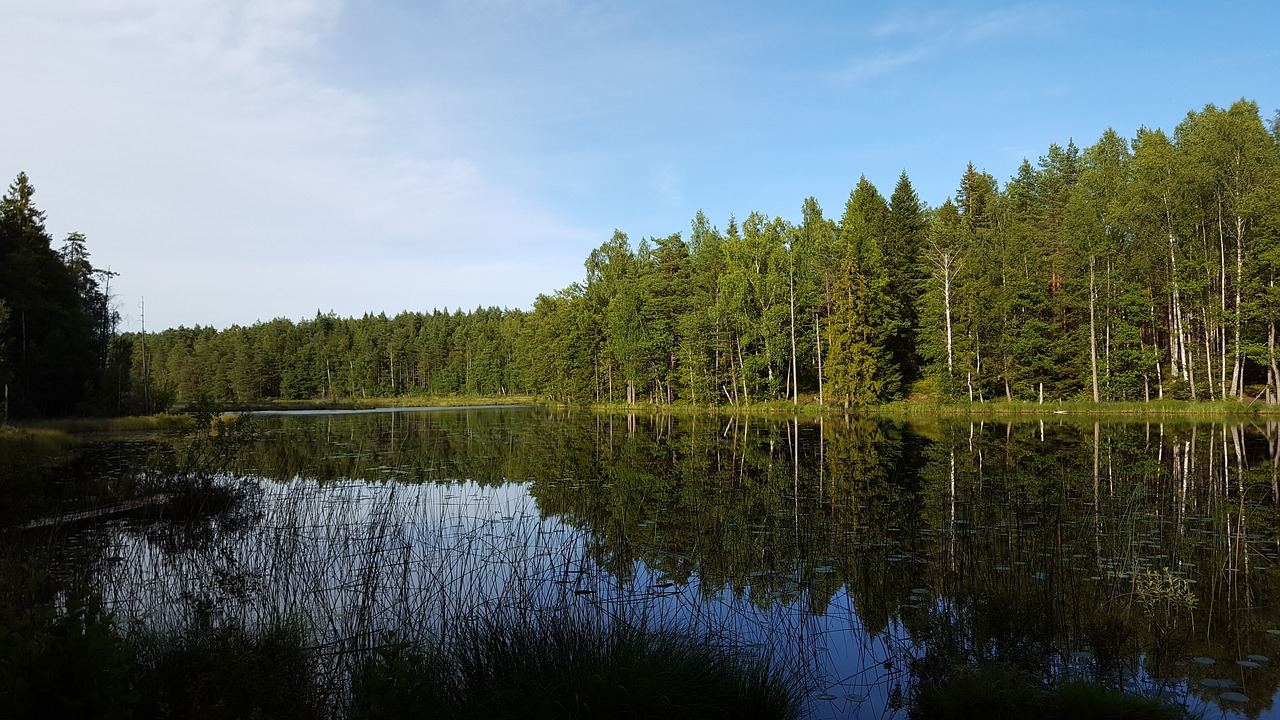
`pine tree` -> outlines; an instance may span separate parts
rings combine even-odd
[[[846,410],[852,405],[863,405],[875,402],[880,396],[884,382],[878,363],[878,349],[874,343],[868,282],[859,269],[856,254],[847,251],[833,289],[833,303],[832,316],[828,325],[828,349],[824,365],[831,397],[841,402]]]

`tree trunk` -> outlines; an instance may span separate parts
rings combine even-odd
[[[1223,228],[1221,198],[1218,197],[1218,229],[1220,248],[1220,309],[1221,313],[1220,356],[1220,393],[1223,400],[1228,397],[1227,376],[1227,336],[1226,332],[1227,310],[1227,277],[1225,247],[1225,234]],[[1234,393],[1234,386],[1230,392]]]
[[[1095,275],[1096,257],[1091,253],[1089,260],[1089,273],[1090,285],[1089,308],[1090,336],[1091,373],[1093,402],[1100,403],[1100,395],[1098,375],[1098,361],[1096,327],[1096,290]]]
[[[795,310],[794,273],[790,278],[789,288],[790,292],[790,328],[791,350],[791,377],[793,401],[793,405],[798,405],[798,386],[795,325]]]
[[[1276,323],[1273,321],[1268,324],[1268,355],[1270,370],[1270,377],[1274,391],[1272,395],[1273,402],[1280,403],[1280,367],[1277,363],[1276,350]],[[1274,279],[1271,284],[1274,286]]]
[[[1211,348],[1211,333],[1208,321],[1204,322],[1204,339],[1206,354],[1206,379],[1208,394],[1211,401],[1215,396],[1213,381],[1214,375],[1212,365],[1213,354]],[[1204,315],[1209,316],[1208,307]],[[1223,393],[1225,399],[1225,387]]]
[[[824,405],[824,394],[821,338],[820,333],[819,314],[815,311],[815,338],[817,354],[818,384],[819,396],[818,400],[820,405]]]
[[[943,262],[944,266],[943,272],[944,276],[944,311],[946,339],[947,363],[949,377],[954,377],[953,331],[951,301],[952,279],[952,260],[949,251],[944,256]]]
[[[742,404],[749,404],[749,395],[743,354],[740,336],[737,336],[737,343],[739,366],[741,372],[742,394]]]
[[[1234,324],[1235,328],[1234,345],[1234,363],[1232,385],[1233,394],[1239,399],[1243,399],[1243,367],[1244,359],[1240,344],[1242,319],[1241,314],[1241,287],[1243,283],[1243,249],[1245,226],[1245,220],[1237,215],[1236,220],[1237,239],[1236,266],[1237,271],[1235,289]]]

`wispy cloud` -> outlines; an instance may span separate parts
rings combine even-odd
[[[1054,26],[1054,12],[1037,5],[1021,5],[972,15],[955,9],[920,11],[898,11],[872,27],[862,46],[866,48],[851,62],[832,75],[837,82],[852,85],[877,77],[894,73],[919,63],[939,60],[971,46],[1004,38],[1041,35]]]
[[[845,84],[856,84],[872,78],[892,73],[904,67],[915,63],[930,56],[932,52],[929,48],[921,46],[907,49],[900,52],[885,54],[870,58],[856,60],[852,65],[836,72],[834,77],[837,82]]]
[[[27,59],[28,71],[7,79],[7,92],[33,99],[22,111],[0,115],[0,133],[24,139],[4,173],[30,172],[54,232],[86,231],[96,259],[121,271],[122,307],[131,308],[146,294],[149,308],[170,308],[167,316],[149,318],[149,325],[241,322],[287,313],[301,296],[305,307],[343,306],[353,281],[372,283],[358,294],[370,305],[352,311],[480,302],[485,290],[478,282],[461,295],[447,296],[421,286],[415,268],[479,257],[515,264],[549,241],[578,233],[491,174],[487,157],[470,154],[458,139],[465,126],[433,114],[429,105],[394,106],[325,78],[327,43],[344,8],[335,0],[203,0],[175,3],[164,0],[133,0],[107,6],[87,0],[32,4],[7,10],[0,45]],[[342,280],[315,263],[357,258],[382,276]],[[239,274],[271,281],[274,292],[223,295]],[[387,306],[406,298],[370,289],[398,285],[417,288],[414,305]],[[510,287],[490,294],[496,302],[526,304]],[[435,286],[461,289],[441,278]]]

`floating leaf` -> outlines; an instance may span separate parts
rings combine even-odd
[[[1266,656],[1262,655],[1251,655],[1247,656],[1248,660],[1261,664],[1269,663],[1270,659]]]
[[[1201,685],[1211,688],[1220,689],[1231,688],[1235,686],[1235,681],[1228,679],[1205,678],[1200,681]]]
[[[1261,664],[1257,662],[1250,660],[1237,660],[1237,665],[1244,668],[1253,669],[1260,668]]]
[[[1220,695],[1220,699],[1232,702],[1245,703],[1249,703],[1249,698],[1241,693],[1235,692],[1225,692]]]
[[[1192,657],[1192,662],[1197,664],[1204,665],[1212,665],[1216,662],[1213,658],[1205,657]]]

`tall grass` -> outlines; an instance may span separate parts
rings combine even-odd
[[[63,418],[23,422],[20,427],[32,430],[56,431],[73,434],[108,434],[168,433],[191,430],[195,423],[189,415],[178,415],[158,414],[143,416]]]
[[[106,551],[124,560],[105,568],[99,580],[118,615],[136,620],[134,631],[155,636],[180,636],[192,626],[266,628],[292,617],[304,618],[317,677],[326,678],[333,709],[355,701],[369,717],[403,702],[377,681],[389,672],[425,671],[437,666],[471,670],[413,682],[412,698],[448,680],[441,705],[457,716],[488,717],[487,712],[466,710],[502,702],[565,703],[564,686],[595,704],[646,706],[668,715],[687,705],[690,718],[714,706],[771,708],[756,717],[795,717],[804,695],[785,665],[767,665],[761,650],[745,648],[743,628],[730,625],[769,624],[766,615],[725,612],[687,596],[674,604],[664,591],[622,587],[590,559],[589,534],[541,519],[522,487],[482,488],[473,484],[368,486],[360,482],[326,487],[302,481],[264,486],[258,523],[201,536],[196,544],[157,539],[155,531],[121,534]],[[795,629],[782,622],[776,627],[755,627],[755,634],[780,641]],[[673,671],[683,678],[683,695],[665,705],[660,692],[680,688]],[[387,655],[387,633],[393,633],[408,655]],[[522,673],[529,675],[520,693],[498,695]],[[541,707],[526,704],[513,718]],[[358,677],[354,696],[343,689]],[[378,656],[387,668],[369,665]]]
[[[365,720],[419,717],[450,718],[553,718],[576,717],[684,718],[798,718],[801,708],[799,689],[766,662],[739,649],[722,646],[683,627],[656,628],[558,613],[549,615],[500,615],[461,624],[432,645],[393,644],[381,649],[356,675],[350,717]]]

